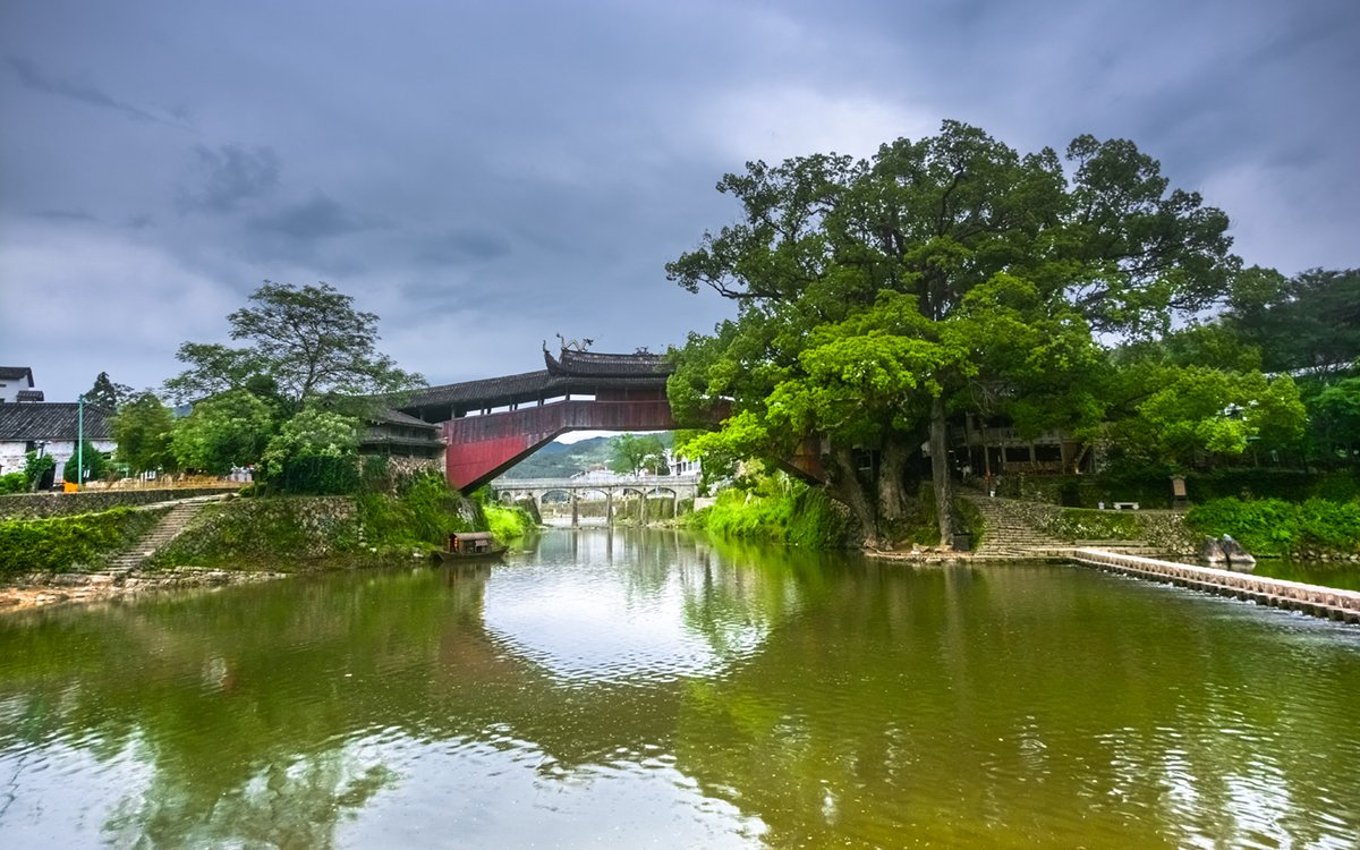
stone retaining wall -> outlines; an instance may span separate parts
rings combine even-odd
[[[99,512],[119,507],[130,507],[206,495],[214,495],[237,490],[241,484],[232,484],[221,487],[207,488],[152,489],[87,491],[76,493],[47,493],[0,495],[0,519],[38,518]]]

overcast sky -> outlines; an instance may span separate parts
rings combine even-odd
[[[1238,254],[1285,271],[1360,264],[1360,3],[1350,0],[1277,2],[902,0],[767,3],[719,2],[246,2],[218,3],[13,0],[0,8],[0,365],[31,366],[48,400],[73,400],[101,370],[134,387],[156,386],[178,370],[173,354],[182,341],[226,341],[226,318],[263,279],[304,284],[327,280],[381,316],[382,349],[435,384],[540,368],[543,339],[591,337],[599,351],[660,350],[728,315],[732,306],[710,293],[691,296],[665,280],[663,265],[737,214],[714,182],[743,163],[832,150],[866,156],[887,139],[933,134],[946,117],[974,123],[1021,150],[1063,146],[1078,133],[1128,138],[1159,159],[1174,184],[1198,190],[1232,217]]]

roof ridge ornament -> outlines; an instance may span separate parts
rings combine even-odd
[[[586,352],[595,341],[589,338],[573,339],[569,340],[559,333],[555,334],[559,340],[561,353],[570,350],[574,350],[580,352]],[[546,352],[546,341],[544,341],[544,349]]]

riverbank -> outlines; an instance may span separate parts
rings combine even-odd
[[[440,476],[422,476],[405,483],[399,491],[348,496],[283,496],[240,498],[193,505],[191,511],[162,505],[73,516],[0,522],[0,611],[24,610],[52,604],[109,600],[155,590],[213,586],[275,579],[292,574],[392,566],[426,558],[456,531],[490,530],[504,545],[536,533],[536,522],[522,509],[478,502],[451,490]]]

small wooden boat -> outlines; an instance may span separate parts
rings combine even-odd
[[[447,550],[438,550],[433,553],[434,559],[441,563],[486,562],[501,559],[507,548],[496,543],[493,535],[487,532],[450,533]]]

